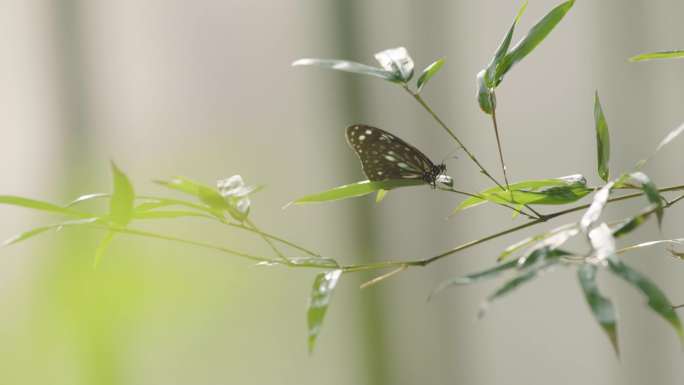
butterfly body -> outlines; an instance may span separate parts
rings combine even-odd
[[[434,188],[438,179],[446,170],[446,166],[442,164],[435,165],[429,158],[416,148],[392,134],[381,129],[365,125],[352,125],[346,129],[346,138],[349,145],[355,152],[361,161],[363,171],[370,181],[380,181],[396,179],[421,179]]]

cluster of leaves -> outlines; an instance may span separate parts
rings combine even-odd
[[[656,240],[618,249],[616,240],[638,228],[654,214],[660,227],[666,209],[684,198],[684,194],[668,201],[661,193],[684,190],[684,185],[659,189],[641,169],[651,157],[637,163],[633,169],[611,179],[610,166],[610,141],[607,121],[597,93],[594,102],[595,127],[597,140],[597,174],[606,184],[591,188],[583,175],[531,180],[502,185],[489,173],[421,97],[421,93],[446,62],[443,57],[426,66],[413,85],[414,63],[406,48],[398,47],[375,54],[379,67],[338,59],[300,59],[292,64],[298,66],[314,66],[376,77],[398,85],[408,92],[465,151],[483,174],[495,182],[495,186],[476,193],[468,193],[454,189],[452,185],[440,186],[440,190],[469,196],[454,209],[453,214],[487,203],[503,206],[530,217],[528,222],[462,245],[430,258],[346,266],[289,241],[259,230],[250,218],[251,196],[260,188],[246,185],[239,174],[218,182],[215,187],[179,177],[157,182],[161,186],[189,196],[191,200],[153,196],[137,195],[128,177],[112,163],[113,189],[111,193],[85,194],[64,206],[16,196],[0,196],[0,203],[61,215],[66,219],[54,224],[31,229],[5,241],[6,245],[18,243],[50,230],[78,226],[104,230],[105,234],[95,252],[94,265],[98,264],[107,248],[117,235],[131,235],[177,242],[215,250],[255,261],[259,264],[324,269],[314,279],[308,311],[308,346],[313,350],[335,288],[343,274],[394,268],[370,281],[364,287],[377,283],[412,266],[423,266],[472,246],[572,212],[585,210],[581,219],[519,241],[502,251],[494,267],[476,273],[450,279],[437,286],[431,297],[449,288],[509,274],[513,276],[487,298],[479,313],[483,315],[487,305],[544,273],[560,267],[576,269],[578,282],[594,316],[618,353],[617,318],[613,303],[601,293],[597,283],[598,270],[605,270],[623,279],[646,296],[650,309],[670,323],[684,344],[684,331],[675,310],[661,289],[652,281],[626,264],[618,255],[631,250],[663,244],[676,245],[684,243],[684,238]],[[525,9],[526,3],[521,8],[489,63],[477,76],[477,100],[481,109],[492,117],[496,129],[496,90],[510,70],[532,52],[550,33],[574,5],[572,0],[558,5],[532,27],[522,39],[511,48],[515,28]],[[200,218],[259,236],[271,247],[274,257],[259,256],[225,247],[132,228],[134,221],[185,218]],[[378,193],[378,202],[388,190],[426,184],[421,180],[392,180],[376,182],[365,180],[303,197],[292,202],[298,204],[333,201]],[[612,223],[602,220],[602,212],[608,202],[645,196],[648,205],[631,217]],[[575,202],[593,193],[592,203],[540,215],[531,206],[566,205]],[[634,56],[631,61],[684,57],[684,51],[668,51]],[[82,209],[83,203],[106,198],[109,203],[107,212],[95,213]],[[564,247],[569,240],[582,235],[587,241],[588,250],[572,251]],[[684,124],[666,136],[656,149],[654,154],[684,131]],[[283,247],[304,255],[294,257],[283,251]],[[682,254],[670,249],[673,256],[681,258]],[[632,192],[615,196],[620,191]]]

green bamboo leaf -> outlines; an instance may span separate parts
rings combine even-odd
[[[397,188],[421,185],[425,185],[424,180],[392,180],[371,182],[366,180],[359,182],[341,186],[319,193],[306,196],[295,200],[287,204],[285,208],[292,204],[299,204],[325,202],[357,197],[369,194],[381,190],[389,190]]]
[[[505,271],[513,269],[518,266],[518,261],[514,260],[506,263],[497,265],[492,268],[464,276],[453,277],[440,283],[431,293],[428,298],[429,301],[431,299],[436,295],[449,288],[460,285],[464,285],[496,277]]]
[[[223,197],[218,192],[215,188],[209,186],[189,179],[184,177],[175,177],[168,181],[160,180],[154,182],[167,188],[185,193],[195,197],[214,210],[219,212],[230,209],[230,207]]]
[[[519,62],[534,50],[548,35],[563,18],[573,5],[575,1],[571,0],[563,3],[556,7],[551,11],[535,25],[531,28],[527,35],[518,42],[501,60],[500,64],[497,68],[495,79],[501,79],[515,64]]]
[[[598,174],[603,180],[607,182],[609,178],[610,143],[609,133],[607,124],[597,91],[595,94],[594,111],[595,125],[597,141],[597,154]]]
[[[114,224],[121,226],[125,226],[130,222],[133,213],[135,196],[132,184],[130,182],[127,176],[112,162],[111,166],[113,181],[113,192],[110,201],[110,218]]]
[[[684,346],[684,330],[677,314],[674,310],[671,303],[659,287],[652,281],[617,258],[612,258],[608,260],[610,270],[616,275],[626,281],[644,294],[648,300],[648,305],[651,309],[665,320],[674,328],[680,339],[680,341]]]
[[[520,270],[520,273],[513,278],[506,282],[501,286],[492,294],[489,296],[481,306],[478,315],[479,318],[483,317],[491,303],[499,299],[508,294],[522,285],[529,282],[540,274],[553,267],[559,263],[561,259],[553,257],[555,258],[544,258],[542,262],[530,268]],[[568,254],[559,250],[558,250],[554,252]]]
[[[45,226],[37,227],[27,231],[23,232],[12,237],[4,241],[3,245],[6,246],[12,245],[26,240],[50,230],[55,229],[59,229],[63,227],[82,225],[95,223],[101,219],[95,217],[89,218],[62,222]]]
[[[637,228],[647,220],[653,212],[652,208],[647,208],[638,214],[629,218],[629,219],[622,223],[617,226],[613,231],[613,236],[616,238],[623,236],[631,232]]]
[[[463,201],[453,210],[452,215],[464,209],[471,208],[492,201],[496,203],[509,203],[520,204],[524,203],[547,204],[561,204],[570,203],[579,199],[591,192],[592,190],[586,186],[586,179],[579,174],[556,178],[524,181],[510,184],[511,191],[513,191],[516,202],[511,202],[511,193],[507,190],[501,188],[497,186],[483,191],[478,194],[481,198],[477,197],[471,197]],[[527,193],[541,192],[541,194],[527,194]],[[556,187],[560,187],[560,189],[553,189]]]
[[[104,254],[111,243],[116,233],[115,231],[110,231],[105,234],[105,237],[101,241],[96,250],[93,261],[93,268],[97,268]]]
[[[427,82],[441,69],[445,62],[445,58],[440,58],[425,68],[419,77],[417,81],[417,93],[420,93]]]
[[[324,272],[317,275],[314,282],[309,304],[308,313],[308,347],[310,354],[313,350],[318,336],[319,336],[324,318],[328,308],[334,290],[343,271],[340,269]]]
[[[637,62],[658,59],[669,59],[684,58],[684,50],[673,50],[669,51],[663,51],[641,54],[637,55],[630,58],[629,59],[630,62]]]
[[[578,280],[583,291],[586,300],[595,318],[609,339],[617,355],[619,356],[619,348],[617,332],[617,316],[612,302],[601,294],[596,283],[597,267],[591,264],[583,264],[578,269]]]
[[[658,221],[658,226],[661,227],[664,214],[664,205],[663,200],[656,186],[647,175],[642,172],[636,172],[630,173],[630,177],[634,180],[637,181],[644,193],[650,203],[656,207],[655,213]]]
[[[292,63],[292,66],[313,66],[358,74],[376,77],[393,82],[398,82],[402,80],[395,73],[379,68],[351,61],[344,60],[328,59],[304,58]]]
[[[501,61],[508,52],[509,47],[512,40],[513,34],[516,26],[529,3],[525,1],[519,10],[517,15],[507,33],[498,48],[488,66],[484,75],[484,83],[489,89],[494,88],[500,84],[502,78],[496,78],[497,69]]]
[[[477,95],[478,103],[482,111],[490,115],[492,114],[496,107],[496,99],[493,93],[491,88],[487,85],[486,76],[486,70],[482,70],[477,75],[477,79],[478,90]]]
[[[45,202],[17,196],[4,195],[0,195],[0,204],[3,204],[33,209],[41,211],[64,215],[69,217],[84,218],[92,217],[92,214],[84,213],[71,209]]]

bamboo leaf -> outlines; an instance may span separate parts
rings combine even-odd
[[[648,300],[648,306],[657,314],[669,323],[675,330],[682,344],[684,345],[684,331],[680,320],[671,303],[657,285],[649,279],[637,271],[633,269],[617,258],[612,258],[608,260],[610,270],[616,275],[626,281],[644,294]]]
[[[508,31],[491,60],[484,74],[485,85],[489,88],[494,88],[500,84],[502,77],[496,78],[497,69],[505,55],[507,54],[513,35],[516,26],[527,6],[529,2],[525,1],[522,6]]]
[[[586,179],[581,175],[577,174],[558,178],[524,181],[510,184],[510,188],[513,193],[515,202],[511,202],[511,192],[503,189],[497,186],[483,191],[477,195],[481,197],[471,197],[463,201],[453,210],[452,215],[460,211],[486,203],[489,201],[496,203],[529,204],[547,204],[549,205],[571,203],[587,195],[592,190],[586,186]]]
[[[113,181],[113,192],[110,201],[110,217],[113,223],[120,226],[125,226],[130,222],[133,213],[135,196],[132,184],[130,182],[127,176],[112,162],[111,165]]]
[[[64,215],[69,217],[84,218],[92,217],[92,214],[84,213],[71,209],[45,202],[17,196],[4,195],[0,195],[0,204],[22,207],[36,210]]]
[[[93,268],[97,268],[104,254],[111,243],[116,233],[115,231],[109,231],[101,241],[97,248],[95,252],[93,263]]]
[[[637,181],[644,193],[650,203],[655,206],[655,212],[658,222],[658,226],[661,227],[664,214],[664,205],[663,200],[656,186],[647,175],[642,172],[637,172],[630,173],[630,177],[634,180]]]
[[[445,58],[440,58],[425,68],[419,77],[417,81],[417,93],[420,93],[427,82],[441,69],[445,62]]]
[[[428,300],[445,290],[458,285],[464,285],[469,284],[483,280],[490,279],[498,276],[505,271],[513,269],[517,267],[518,263],[516,260],[497,265],[492,268],[464,276],[453,277],[440,283],[431,293],[428,298]]]
[[[351,61],[344,60],[328,59],[305,58],[292,62],[292,66],[314,66],[329,69],[376,77],[385,80],[393,82],[398,82],[401,80],[395,73],[379,68]]]
[[[598,174],[603,180],[607,182],[609,178],[610,143],[609,133],[607,124],[597,91],[595,94],[594,111],[595,125],[597,141],[597,154]]]
[[[663,51],[641,54],[637,55],[630,58],[629,59],[630,62],[637,62],[658,59],[671,59],[684,58],[684,50],[673,50],[669,51]]]
[[[230,207],[223,197],[218,192],[215,188],[209,186],[189,179],[184,177],[175,177],[168,181],[161,180],[155,181],[155,182],[167,188],[185,193],[195,197],[215,211],[221,212],[230,209]]]
[[[611,181],[602,187],[599,191],[595,193],[592,203],[583,216],[580,221],[580,226],[583,232],[585,232],[599,219],[604,208],[608,201],[612,189],[615,183]]]
[[[314,282],[309,304],[308,315],[308,346],[310,354],[313,350],[317,339],[320,333],[325,315],[327,311],[334,290],[343,271],[340,269],[336,269],[325,273],[321,273],[317,275]]]
[[[6,246],[12,245],[29,239],[50,230],[55,229],[59,229],[63,227],[81,225],[95,223],[101,219],[93,217],[94,218],[89,218],[62,222],[45,226],[37,227],[27,231],[21,233],[16,235],[11,238],[4,241],[3,245]]]
[[[414,71],[414,63],[405,47],[398,47],[396,48],[387,49],[377,53],[374,56],[381,66],[387,71],[391,73],[403,83],[407,82],[412,78]]]
[[[371,182],[367,180],[347,185],[340,186],[323,192],[310,195],[297,199],[287,204],[285,208],[292,204],[300,204],[326,202],[363,196],[381,190],[391,190],[396,188],[423,185],[426,183],[422,180],[410,180],[392,180]]]
[[[619,348],[617,332],[617,317],[614,306],[610,300],[602,295],[599,290],[596,281],[597,266],[590,264],[583,264],[578,269],[578,280],[583,291],[586,300],[595,318],[609,339],[616,353],[619,357]]]
[[[523,38],[511,49],[509,53],[505,55],[497,69],[495,78],[500,79],[517,63],[523,59],[535,49],[548,35],[564,17],[574,4],[574,0],[570,0],[559,5],[552,10],[536,24],[531,28],[527,35]]]

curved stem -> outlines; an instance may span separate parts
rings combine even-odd
[[[408,86],[404,84],[403,87],[433,118],[457,143],[474,163],[479,167],[481,173],[488,177],[491,180],[500,188],[505,189],[484,167],[473,154],[454,133],[439,117],[429,106],[419,94],[412,91]]]
[[[499,157],[506,187],[506,189],[510,192],[511,196],[511,200],[513,200],[513,193],[510,189],[510,186],[507,174],[507,169],[504,160],[497,120],[496,116],[496,112],[495,95],[492,89],[489,94],[490,103],[492,107],[491,116],[496,138]]]
[[[548,220],[568,214],[586,209],[591,206],[589,204],[582,205],[548,214],[542,218],[534,220],[524,224],[512,227],[485,237],[462,244],[435,256],[423,259],[403,261],[389,261],[367,265],[351,265],[343,267],[346,271],[358,271],[371,270],[394,267],[404,264],[411,266],[425,266],[429,264],[461,251],[488,241],[544,222]],[[626,195],[609,199],[608,202],[616,202],[642,196],[644,194],[640,192]],[[658,191],[663,192],[684,190],[684,185],[680,185],[659,189]],[[670,202],[672,203],[666,207],[669,207],[683,199],[683,195]]]
[[[491,202],[500,206],[505,207],[509,209],[525,216],[531,219],[539,219],[544,218],[540,215],[531,215],[513,206],[503,203],[495,202]],[[444,191],[451,192],[470,197],[486,200],[487,199],[480,195],[466,192],[458,190],[451,188],[440,187],[437,189]]]

